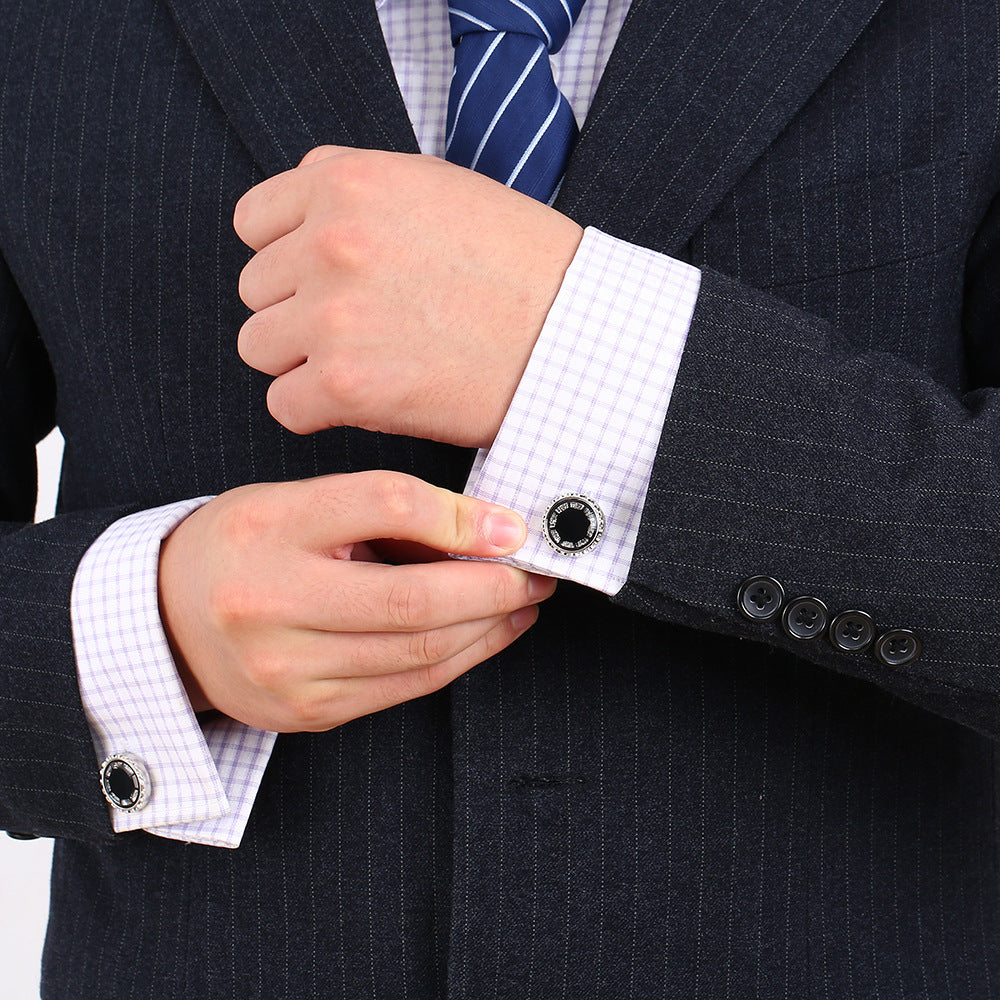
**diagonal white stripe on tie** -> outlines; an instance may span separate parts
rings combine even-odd
[[[532,153],[537,146],[541,138],[554,119],[558,110],[560,103],[560,99],[558,95],[549,114],[534,136],[531,142],[512,172],[505,181],[505,186],[512,186]]]
[[[475,170],[487,142],[510,102],[520,89],[531,70],[541,56],[545,48],[539,48],[504,99],[490,123],[478,147],[470,165],[471,169]]]
[[[504,37],[505,32],[499,32],[476,67],[461,94],[452,127],[446,139],[446,150],[450,147],[465,102],[472,88],[486,64]]]

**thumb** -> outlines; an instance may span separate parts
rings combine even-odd
[[[493,557],[510,554],[523,545],[527,536],[526,524],[519,514],[504,507],[449,491],[404,474],[385,470],[324,477],[298,484],[317,493],[298,505],[304,520],[302,528],[317,549],[327,551],[338,545],[375,539],[388,539],[416,542],[441,552],[468,556]],[[337,511],[336,518],[315,517],[318,510]]]

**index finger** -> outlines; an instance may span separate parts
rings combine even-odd
[[[257,251],[298,228],[304,222],[312,175],[307,168],[321,161],[348,151],[348,147],[320,146],[307,152],[297,167],[271,177],[247,191],[236,204],[234,212],[234,228],[240,239],[253,249]]]
[[[238,237],[254,250],[259,251],[274,241],[298,228],[304,222],[308,198],[308,179],[298,167],[276,175],[260,183],[245,193],[235,205],[233,224]]]
[[[508,614],[551,597],[557,581],[499,563],[446,561],[402,566],[315,558],[299,567],[298,579],[282,591],[289,603],[286,612],[288,624],[301,629],[343,633],[421,632]]]

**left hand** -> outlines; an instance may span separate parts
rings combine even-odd
[[[234,223],[238,236],[257,252],[240,275],[240,297],[255,313],[240,330],[239,352],[249,365],[276,377],[267,394],[271,414],[292,432],[305,433],[346,424],[474,447],[489,447],[497,433],[551,305],[582,236],[582,229],[566,216],[487,177],[433,157],[328,146],[312,150],[296,168],[266,180],[245,194],[236,207]]]

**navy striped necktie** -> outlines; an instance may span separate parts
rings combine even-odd
[[[478,171],[546,203],[553,198],[578,132],[570,105],[554,83],[549,55],[561,49],[585,0],[454,0],[449,13],[456,65],[451,85],[447,118],[446,159]]]

